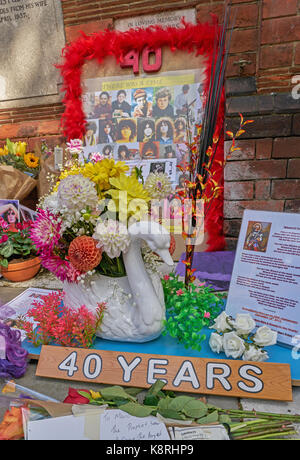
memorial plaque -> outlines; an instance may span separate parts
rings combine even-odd
[[[60,0],[0,0],[0,53],[1,57],[0,80],[0,101],[7,101],[32,97],[53,95],[59,92],[57,86],[60,80],[59,70],[54,67],[60,61],[61,51],[65,44],[62,10]]]
[[[115,21],[115,29],[123,32],[131,28],[145,28],[154,25],[159,25],[165,27],[180,27],[182,18],[184,18],[186,22],[189,22],[195,24],[196,22],[196,10],[192,8],[174,11],[171,11],[148,15],[137,16],[118,20]]]

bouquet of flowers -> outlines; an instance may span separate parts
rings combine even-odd
[[[240,358],[247,361],[264,361],[269,358],[268,353],[263,348],[267,346],[275,345],[277,341],[277,332],[272,330],[266,326],[258,327],[255,333],[253,332],[256,327],[254,319],[248,314],[237,314],[235,320],[223,311],[215,320],[213,325],[209,328],[216,330],[212,332],[209,340],[209,344],[212,350],[217,353],[224,352],[227,357],[231,357],[235,359]]]
[[[129,175],[129,167],[123,162],[112,159],[102,158],[100,154],[94,154],[91,161],[79,161],[83,149],[81,140],[71,140],[67,145],[67,149],[72,158],[61,173],[51,192],[40,200],[38,211],[38,216],[31,230],[31,237],[37,248],[42,265],[57,276],[60,280],[77,283],[84,280],[87,275],[93,275],[96,271],[101,274],[112,277],[126,276],[126,271],[123,261],[122,254],[128,250],[130,240],[127,230],[128,223],[141,220],[149,214],[149,203],[153,196],[161,199],[166,197],[171,191],[171,185],[167,175],[155,173],[150,174],[144,183],[138,180],[139,175],[135,169]]]
[[[0,150],[0,174],[1,178],[0,187],[0,197],[6,199],[15,199],[22,200],[32,191],[37,184],[37,178],[39,174],[40,164],[39,157],[31,152],[26,152],[27,146],[26,142],[12,142],[7,138],[5,145]]]

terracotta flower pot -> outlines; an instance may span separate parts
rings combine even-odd
[[[20,282],[28,280],[34,277],[38,272],[40,268],[41,264],[40,259],[37,257],[25,260],[19,262],[9,263],[7,268],[1,267],[1,273],[5,279],[15,282]]]

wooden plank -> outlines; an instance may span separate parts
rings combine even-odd
[[[219,395],[246,398],[254,398],[270,400],[292,401],[292,389],[290,369],[288,364],[250,362],[238,360],[228,360],[159,355],[141,354],[114,351],[50,346],[42,346],[41,352],[37,367],[36,375],[43,377],[106,384],[148,388],[158,379],[167,381],[165,389],[194,393]]]

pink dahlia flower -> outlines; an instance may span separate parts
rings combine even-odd
[[[76,269],[75,269],[69,261],[63,260],[58,256],[53,254],[52,255],[48,254],[49,255],[44,255],[40,256],[42,266],[48,270],[56,276],[62,282],[66,281],[70,282],[78,282],[77,277],[83,273]]]
[[[39,209],[37,218],[34,222],[32,227],[30,231],[30,236],[36,247],[39,253],[51,253],[54,247],[58,242],[61,236],[61,229],[62,225],[61,220],[59,217],[48,210]]]

